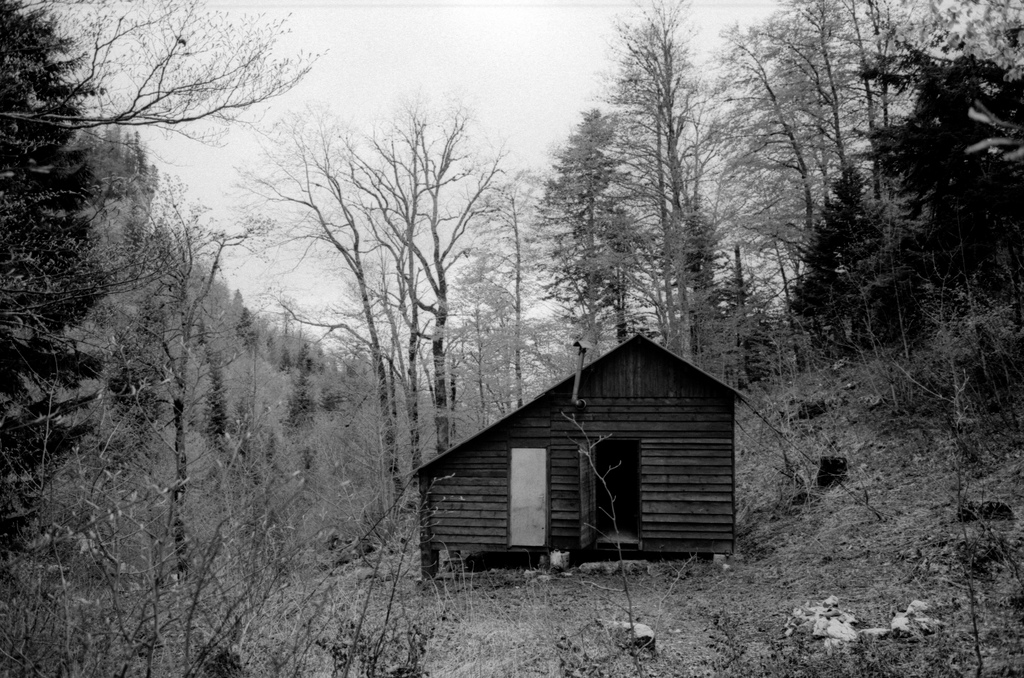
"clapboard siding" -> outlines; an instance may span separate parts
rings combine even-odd
[[[460,550],[508,550],[509,450],[520,447],[547,449],[548,548],[579,548],[581,517],[594,509],[581,505],[581,463],[590,463],[579,452],[603,439],[638,441],[640,453],[639,482],[641,549],[652,551],[681,552],[732,552],[734,528],[734,390],[639,336],[583,368],[578,396],[586,401],[586,407],[578,410],[571,401],[573,378],[565,379],[531,403],[469,439],[420,470],[428,483],[427,503],[432,512],[428,526],[430,547]]]
[[[579,539],[579,513],[580,507],[578,446],[563,436],[553,433],[564,419],[561,413],[562,408],[557,406],[564,400],[550,397],[546,400],[549,405],[547,413],[551,430],[549,448],[551,493],[550,536],[551,544],[556,548],[577,548]]]
[[[683,362],[666,360],[664,356],[650,351],[638,350],[615,351],[605,356],[599,365],[593,364],[583,369],[580,381],[581,397],[589,398],[600,397],[715,397],[721,389],[699,372]]]
[[[733,542],[732,538],[719,540],[684,538],[674,535],[670,537],[646,537],[644,541],[644,550],[651,552],[686,553],[731,553],[733,549]]]
[[[427,501],[429,513],[427,517],[431,548],[458,551],[504,550],[507,543],[508,515],[508,429],[502,427],[475,441],[472,446],[440,459],[432,466]]]

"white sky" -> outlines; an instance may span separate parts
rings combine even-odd
[[[484,1],[411,0],[371,2],[352,0],[210,0],[209,8],[231,13],[261,13],[271,20],[288,16],[289,34],[281,37],[281,54],[322,53],[311,74],[295,90],[255,113],[266,123],[311,101],[324,102],[340,117],[358,127],[387,115],[403,97],[422,96],[439,104],[452,95],[469,105],[491,142],[504,144],[510,155],[506,169],[547,167],[551,149],[564,141],[586,110],[600,104],[604,74],[609,72],[614,20],[634,9],[631,2],[568,0]],[[218,147],[209,147],[174,136],[149,138],[160,172],[176,175],[187,184],[195,200],[212,208],[214,216],[227,224],[232,220],[237,167],[250,165],[257,158],[253,134],[245,129],[234,129]],[[227,263],[228,285],[241,290],[248,303],[260,306],[259,295],[286,291],[291,296],[327,304],[331,299],[301,266],[295,273],[296,254],[267,253],[270,261],[235,258]],[[707,55],[717,44],[719,31],[735,22],[747,24],[765,17],[776,7],[776,0],[694,1],[689,14],[699,31],[697,51]]]

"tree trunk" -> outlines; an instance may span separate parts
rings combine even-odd
[[[182,513],[185,499],[188,479],[188,458],[186,437],[185,404],[182,395],[176,395],[172,401],[172,407],[175,437],[174,441],[175,463],[175,481],[171,495],[172,526],[176,569],[179,579],[187,577],[189,570],[189,561],[186,529]],[[179,393],[183,391],[185,385],[178,383]]]
[[[447,300],[438,299],[434,330],[431,345],[432,346],[435,411],[436,447],[438,455],[450,448],[449,411],[448,392],[447,363],[445,351],[445,331],[448,319]]]
[[[737,244],[734,248],[734,290],[736,306],[735,315],[735,348],[737,356],[735,370],[738,385],[741,389],[748,383],[750,378],[748,357],[746,347],[747,342],[745,334],[746,324],[746,289],[740,248]]]

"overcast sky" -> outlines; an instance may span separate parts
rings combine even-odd
[[[310,74],[296,90],[256,112],[266,124],[309,101],[325,102],[339,117],[358,127],[388,114],[403,97],[420,96],[439,103],[454,95],[472,108],[479,124],[493,142],[503,143],[510,154],[509,168],[545,168],[552,148],[564,141],[586,109],[599,105],[605,75],[610,69],[610,49],[615,19],[630,13],[634,6],[631,2],[567,0],[487,1],[412,0],[371,2],[351,0],[211,0],[210,8],[231,13],[262,13],[270,20],[287,17],[289,33],[281,38],[281,54],[317,53],[322,55]],[[209,147],[174,136],[149,138],[162,172],[178,176],[190,187],[194,199],[210,207],[217,218],[228,223],[232,218],[232,185],[237,181],[235,168],[250,164],[256,159],[252,132],[235,128],[218,147]],[[288,289],[297,297],[317,296],[309,276],[286,274],[295,264],[295,254],[271,254],[272,264],[233,259],[227,271],[229,285],[241,289],[248,302],[255,302],[260,294]],[[766,17],[777,4],[772,0],[743,0],[735,2],[696,1],[691,4],[691,19],[700,32],[696,48],[705,55],[716,46],[719,31],[735,22],[746,24]]]

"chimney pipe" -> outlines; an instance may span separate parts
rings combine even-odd
[[[579,389],[584,359],[587,349],[593,347],[591,343],[582,339],[574,342],[573,346],[578,349],[578,360],[571,399],[575,409],[582,410],[586,408],[586,401],[579,398]]]

